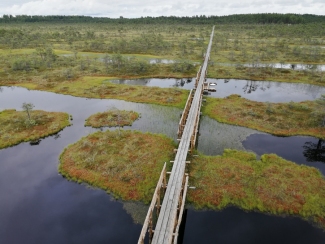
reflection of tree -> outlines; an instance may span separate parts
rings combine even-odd
[[[248,94],[254,91],[256,91],[256,90],[258,86],[256,83],[256,81],[247,81],[246,85],[243,87],[244,93],[248,93]]]
[[[182,80],[175,80],[174,88],[175,87],[181,87],[179,86],[183,87],[185,83],[185,80],[181,79]]]
[[[39,139],[31,141],[28,143],[32,146],[35,146],[40,144],[41,140],[42,139]]]
[[[264,91],[268,88],[264,87],[265,83],[266,82],[261,82],[262,86],[259,88],[263,91]]]
[[[325,141],[320,139],[319,139],[318,143],[308,142],[307,141],[303,147],[304,149],[303,153],[306,158],[308,162],[325,162]]]
[[[56,140],[60,138],[62,136],[58,133],[54,135],[54,139]]]
[[[0,92],[4,91],[3,90],[2,86],[1,88],[0,86]]]

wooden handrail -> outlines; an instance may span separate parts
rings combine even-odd
[[[162,186],[163,180],[165,176],[166,178],[166,162],[165,162],[161,173],[155,190],[152,200],[147,213],[142,230],[138,241],[138,244],[144,244],[144,241],[148,227],[150,219],[152,218],[152,214],[157,201],[158,192]]]

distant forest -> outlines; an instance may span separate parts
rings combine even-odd
[[[122,16],[119,18],[95,17],[85,16],[63,16],[59,15],[47,16],[39,16],[19,15],[15,16],[9,15],[4,15],[0,19],[0,23],[13,23],[50,22],[57,23],[61,22],[68,23],[116,23],[125,24],[129,23],[138,24],[207,24],[249,24],[297,24],[325,22],[325,15],[299,14],[288,14],[268,13],[263,14],[243,14],[223,16],[212,16],[198,15],[190,17],[181,17],[171,16],[167,17],[163,16],[159,17],[124,18]]]

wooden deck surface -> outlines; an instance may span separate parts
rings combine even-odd
[[[167,244],[173,242],[174,229],[177,223],[177,210],[178,210],[184,177],[185,171],[186,160],[190,145],[192,136],[195,134],[197,119],[199,115],[202,100],[203,84],[204,83],[210,54],[211,47],[214,31],[214,26],[213,28],[205,57],[197,87],[188,115],[176,155],[166,191],[162,204],[160,212],[155,229],[152,241],[153,244]]]

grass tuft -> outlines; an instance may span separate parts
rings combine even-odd
[[[97,113],[93,115],[86,119],[85,126],[91,126],[95,128],[105,127],[106,126],[111,127],[122,126],[120,127],[127,126],[131,126],[135,120],[139,119],[139,115],[138,113],[133,111],[119,110],[110,110],[112,111],[108,111],[101,113]]]

